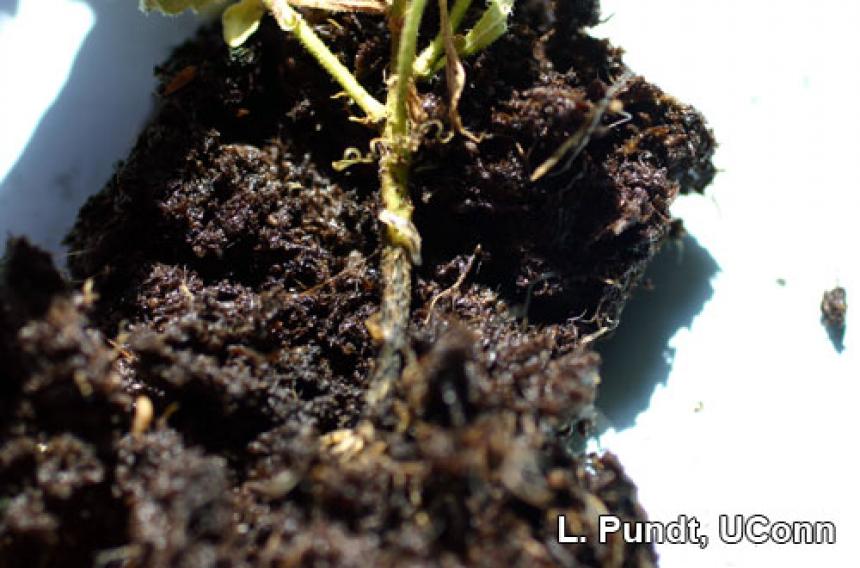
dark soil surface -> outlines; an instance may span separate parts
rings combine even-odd
[[[468,80],[460,109],[466,128],[486,136],[477,144],[458,136],[445,144],[432,126],[414,164],[412,188],[425,259],[415,278],[409,362],[394,397],[372,413],[362,403],[378,347],[370,331],[379,301],[376,168],[360,164],[340,173],[331,166],[349,146],[365,150],[375,132],[346,119],[351,112],[328,79],[293,41],[267,22],[245,48],[229,53],[216,29],[204,30],[157,71],[163,81],[157,113],[109,184],[84,207],[69,240],[72,281],[61,278],[44,253],[13,239],[4,264],[0,318],[0,566],[202,567],[207,566],[651,566],[656,560],[651,547],[596,540],[597,517],[608,512],[630,519],[644,519],[634,487],[613,455],[581,456],[570,451],[571,437],[586,431],[599,378],[594,339],[614,327],[629,294],[672,227],[668,207],[679,193],[701,190],[712,178],[713,139],[699,114],[635,75],[617,95],[629,115],[608,113],[583,153],[531,184],[530,173],[578,130],[624,68],[619,50],[580,31],[597,20],[596,1],[522,2],[507,36],[465,64]],[[336,26],[320,16],[319,32],[381,99],[389,39],[379,18],[339,15]],[[437,79],[419,88],[427,121],[446,120],[444,81]],[[588,535],[587,544],[557,544],[557,515],[566,513],[570,532]]]

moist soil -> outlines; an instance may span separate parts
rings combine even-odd
[[[363,404],[378,348],[373,331],[380,296],[377,173],[372,164],[333,169],[347,148],[368,149],[374,130],[347,119],[356,109],[332,96],[338,89],[293,40],[267,21],[244,48],[229,51],[216,28],[204,29],[161,66],[157,108],[130,155],[104,189],[85,205],[68,240],[70,276],[61,276],[46,254],[21,239],[12,239],[3,265],[0,319],[0,566],[9,567],[70,566],[155,567],[252,566],[651,566],[657,561],[651,546],[596,540],[597,516],[610,513],[632,521],[646,518],[633,485],[614,456],[577,454],[571,447],[588,431],[600,371],[592,343],[617,325],[621,310],[648,262],[673,229],[668,207],[679,193],[701,190],[712,179],[714,141],[700,114],[636,75],[616,92],[624,111],[613,105],[583,152],[533,183],[529,175],[585,123],[608,89],[626,70],[619,49],[582,31],[598,21],[596,1],[528,2],[518,6],[508,33],[488,50],[465,62],[467,82],[460,109],[464,125],[482,141],[440,136],[448,117],[444,78],[422,85],[412,113],[427,123],[410,184],[425,262],[416,269],[405,371],[391,398],[374,409]],[[310,14],[320,34],[377,97],[383,99],[389,35],[378,17]],[[557,534],[559,514],[566,515],[568,533],[587,535],[586,544],[559,544]],[[437,21],[432,11],[425,16],[424,45]]]

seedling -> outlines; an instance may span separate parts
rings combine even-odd
[[[400,355],[404,347],[410,307],[412,266],[421,264],[421,238],[412,221],[413,206],[409,195],[408,182],[412,158],[420,144],[421,124],[409,113],[409,99],[419,80],[426,80],[444,68],[446,72],[450,126],[454,132],[472,139],[478,138],[463,127],[457,109],[466,76],[460,59],[485,49],[505,33],[515,0],[491,0],[473,28],[464,34],[457,34],[472,0],[456,0],[449,11],[448,0],[439,0],[439,30],[432,42],[417,56],[418,31],[428,0],[239,0],[222,11],[223,38],[230,47],[239,47],[256,31],[266,13],[270,14],[284,31],[294,36],[363,112],[365,117],[353,118],[379,130],[370,158],[364,158],[356,148],[345,149],[344,159],[334,165],[341,170],[357,162],[377,162],[382,207],[379,219],[384,227],[381,269],[383,287],[379,322],[374,326],[383,343],[367,399],[371,406],[384,399],[400,375],[402,364]],[[385,18],[392,38],[387,97],[384,103],[375,99],[331,51],[301,15],[303,7],[335,12],[360,12],[377,14]],[[213,8],[221,4],[220,0],[141,0],[141,9],[169,14]]]

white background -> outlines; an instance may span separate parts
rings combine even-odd
[[[855,452],[860,381],[857,335],[851,308],[844,352],[838,354],[818,321],[821,292],[839,283],[848,289],[848,301],[860,303],[856,246],[860,243],[856,167],[860,159],[860,120],[855,107],[860,84],[860,3],[849,1],[605,0],[603,14],[612,18],[594,32],[626,48],[630,66],[706,115],[721,145],[715,160],[721,172],[705,197],[681,198],[674,208],[694,238],[675,264],[663,262],[655,283],[670,279],[680,298],[686,284],[708,292],[688,306],[683,325],[669,328],[668,342],[655,347],[651,327],[677,308],[669,294],[642,292],[626,314],[614,343],[624,340],[625,349],[606,348],[619,372],[605,376],[608,395],[602,403],[622,418],[600,438],[601,447],[616,452],[637,484],[650,518],[669,521],[681,514],[697,515],[712,539],[708,549],[674,545],[659,546],[662,566],[855,566],[860,525]],[[166,57],[169,47],[192,32],[194,20],[145,17],[135,11],[136,0],[0,0],[0,237],[23,232],[64,260],[61,242],[84,198],[106,182],[116,161],[125,157],[151,107],[152,66]],[[837,523],[836,546],[722,545],[716,535],[716,519],[721,514],[762,513],[779,520],[828,520]],[[656,379],[645,366],[657,351],[673,350],[673,363]],[[702,270],[687,272],[692,257]]]

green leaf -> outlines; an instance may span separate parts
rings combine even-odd
[[[259,28],[260,22],[265,12],[265,8],[261,0],[242,0],[226,8],[222,15],[223,38],[230,47],[237,47],[241,45]]]
[[[198,11],[207,6],[218,3],[221,0],[140,0],[140,9],[145,12],[157,11],[169,15],[176,15],[188,10]]]
[[[467,56],[484,49],[500,37],[507,31],[508,23],[508,17],[513,10],[514,0],[490,0],[489,5],[477,23],[464,37],[461,55]]]

